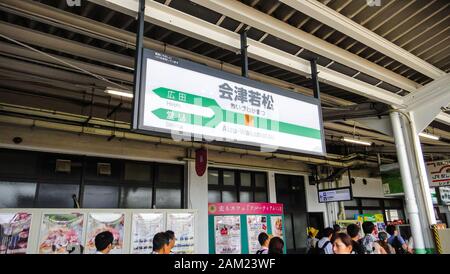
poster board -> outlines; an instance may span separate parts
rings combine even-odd
[[[267,234],[280,237],[285,241],[285,233],[283,209],[283,205],[274,203],[210,203],[208,207],[209,217],[209,250],[210,254],[254,254],[261,248],[257,239],[260,232],[266,232]],[[286,243],[284,247],[284,252],[286,252]]]
[[[194,243],[195,235],[195,217],[193,213],[167,213],[167,230],[171,230],[175,233],[176,239],[175,245],[172,251],[177,254],[191,254],[195,253],[195,241]]]
[[[152,240],[154,235],[159,232],[165,230],[164,219],[164,213],[154,212],[156,213],[132,213],[132,223],[131,246],[131,254],[147,254],[153,250],[153,244]]]
[[[9,253],[18,254],[37,254],[41,253],[50,254],[80,254],[82,249],[84,254],[92,254],[95,250],[93,240],[96,233],[106,230],[112,230],[116,247],[111,253],[127,254],[140,253],[151,254],[152,236],[155,231],[162,232],[170,229],[166,220],[169,214],[189,214],[193,232],[186,242],[190,241],[188,253],[198,253],[198,219],[197,210],[193,209],[52,209],[30,208],[0,209],[0,224],[10,224],[14,217],[22,214],[19,222],[13,221],[16,233],[12,234],[21,237],[20,241],[14,240],[7,234],[0,238],[0,243],[8,241],[8,245],[3,245],[1,254]],[[144,228],[136,229],[136,222],[133,227],[133,217],[144,214],[159,214],[163,216],[163,221],[153,229]],[[148,238],[147,242],[140,245],[133,245],[135,238]],[[136,237],[135,232],[143,237]],[[6,250],[6,246],[10,246],[9,250]],[[143,250],[146,245],[148,251]],[[175,236],[180,237],[182,232]],[[142,246],[142,250],[138,247]]]
[[[10,212],[0,213],[0,254],[26,254],[29,244],[29,236],[30,230],[33,214],[25,211],[19,211],[15,212]]]

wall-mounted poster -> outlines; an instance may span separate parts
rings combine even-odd
[[[39,248],[39,254],[59,254],[80,253],[82,248],[81,248],[83,236],[84,213],[69,213],[67,214],[44,214],[41,225]]]
[[[195,225],[195,215],[192,213],[167,213],[167,229],[172,230],[175,234],[176,241],[173,249],[171,250],[176,254],[193,254],[195,251],[195,233],[194,229]]]
[[[153,238],[156,233],[160,232],[165,231],[164,222],[164,213],[137,213],[133,214],[132,221],[132,245],[131,254],[149,254],[152,252],[153,244]]]
[[[283,227],[282,216],[271,216],[271,223],[272,231],[272,235],[275,236],[279,237],[283,239]]]
[[[241,241],[240,216],[238,215],[236,216],[214,216],[215,236],[215,254],[241,254]]]
[[[110,253],[113,254],[123,254],[124,223],[124,214],[120,213],[89,213],[88,216],[87,233],[85,253],[92,254],[96,253],[95,240],[95,236],[99,233],[106,231],[110,231],[114,237],[113,248]]]
[[[261,247],[258,241],[258,237],[261,232],[266,232],[267,234],[267,216],[255,215],[247,215],[247,229],[248,237],[249,253],[251,254],[255,254]]]
[[[0,254],[26,254],[28,245],[28,241],[30,226],[31,226],[32,214],[22,212],[16,213],[0,213]]]

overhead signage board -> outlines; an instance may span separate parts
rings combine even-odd
[[[343,188],[339,188],[329,189],[319,190],[318,192],[319,202],[322,203],[332,202],[347,201],[352,200],[352,192],[350,187],[347,187]]]
[[[199,64],[150,50],[144,49],[141,77],[141,91],[134,97],[138,102],[138,109],[134,111],[133,128],[141,132],[173,138],[177,140],[202,141],[257,147],[264,151],[290,151],[318,155],[325,155],[324,134],[319,100],[297,93],[228,73]]]
[[[441,161],[427,162],[427,169],[430,187],[450,186],[450,160],[445,160]]]

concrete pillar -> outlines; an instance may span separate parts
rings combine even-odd
[[[275,172],[273,171],[268,171],[267,176],[268,174],[268,196],[269,194],[268,201],[271,203],[276,203],[276,191]]]
[[[197,225],[199,238],[197,242],[198,244],[197,253],[202,254],[209,254],[208,237],[208,177],[207,172],[201,177],[197,176],[195,169],[195,162],[190,160],[187,164],[187,181],[188,187],[187,204],[189,209],[198,209],[198,223]]]

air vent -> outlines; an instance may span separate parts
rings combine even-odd
[[[98,163],[97,166],[97,174],[99,175],[110,176],[111,174],[111,164],[109,163]]]
[[[56,164],[55,171],[57,172],[66,173],[70,173],[71,171],[71,160],[56,159]]]

